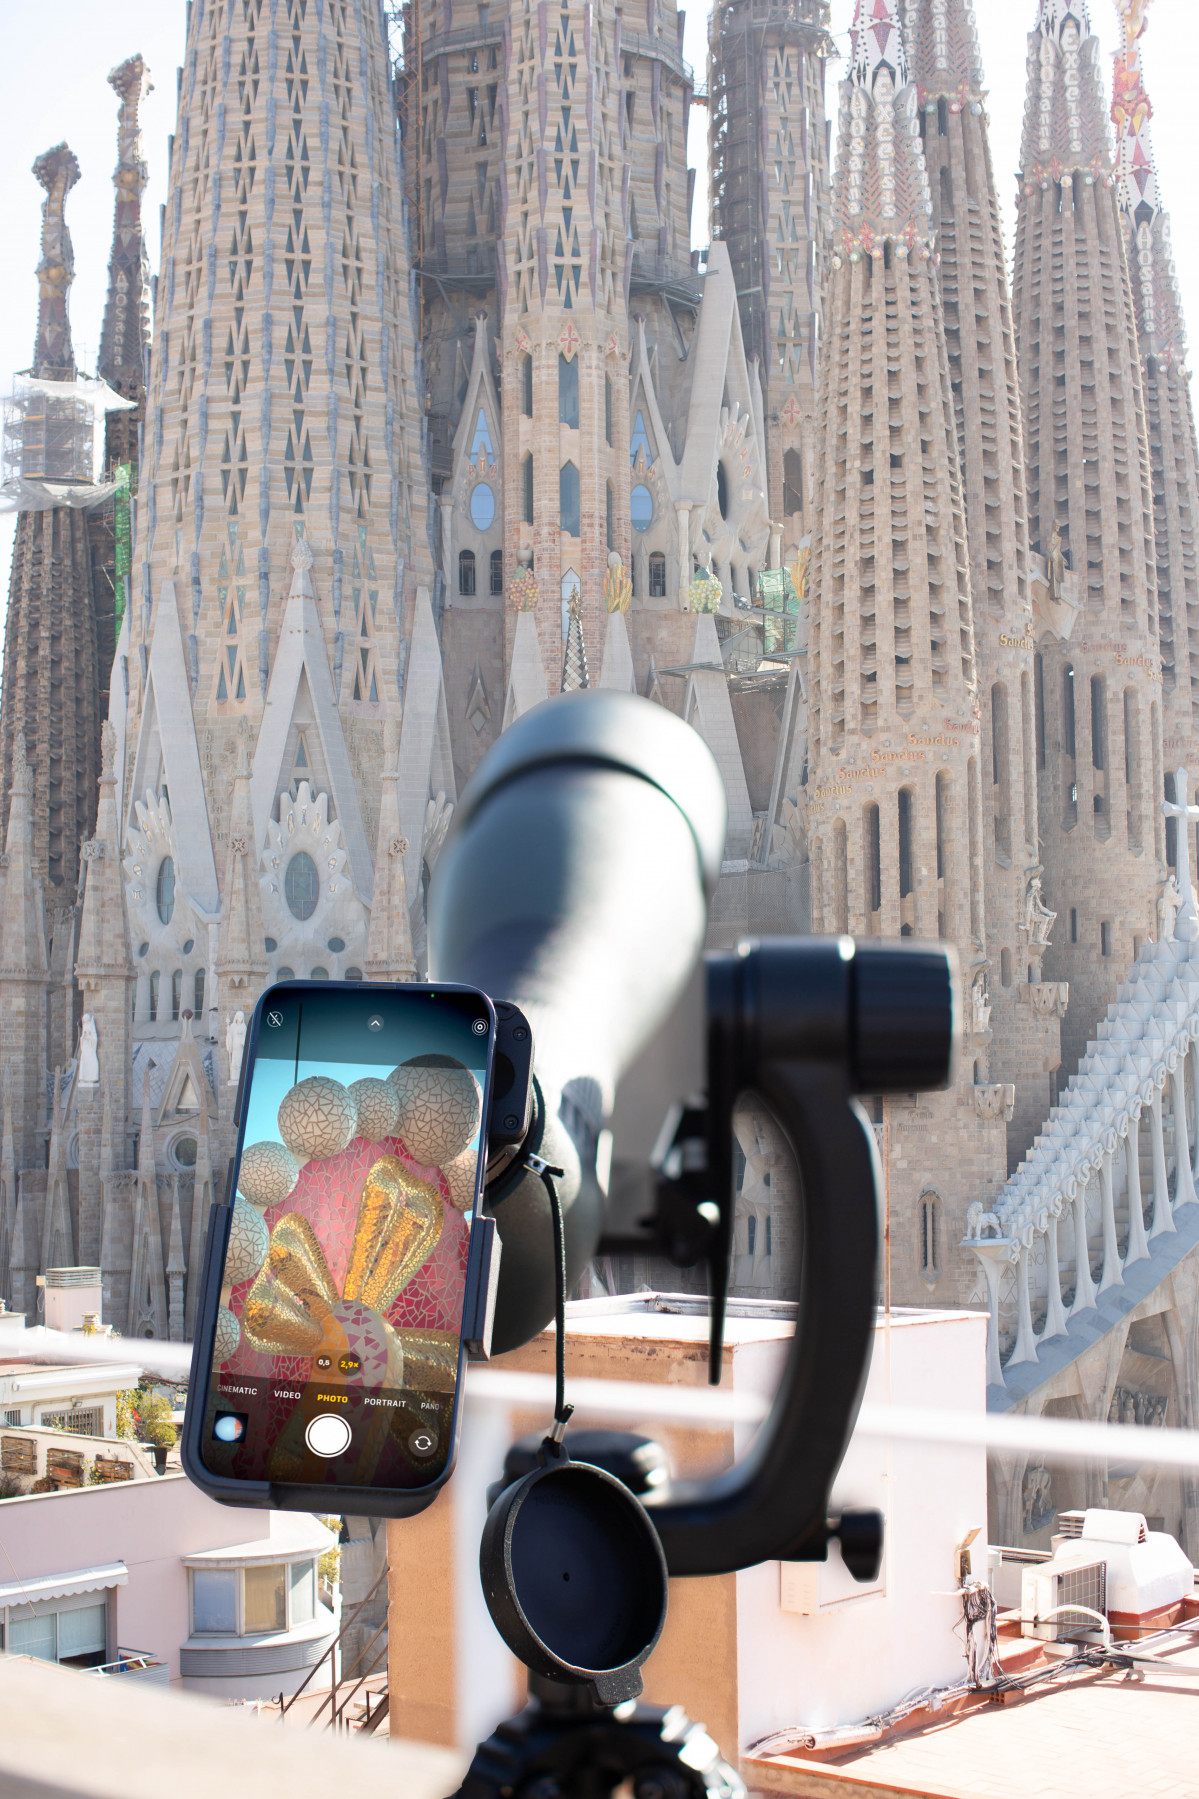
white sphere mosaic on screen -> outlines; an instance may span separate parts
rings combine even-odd
[[[225,1278],[234,1284],[254,1278],[258,1274],[268,1254],[270,1241],[268,1228],[262,1212],[238,1196],[233,1208],[225,1266]]]
[[[459,1211],[464,1213],[472,1209],[474,1203],[478,1154],[472,1147],[441,1166],[447,1182],[451,1204]]]
[[[290,1150],[281,1142],[264,1141],[248,1146],[243,1150],[238,1179],[238,1191],[250,1204],[263,1209],[283,1203],[294,1189],[299,1174],[300,1164]]]
[[[300,1081],[285,1096],[279,1107],[277,1120],[280,1136],[294,1154],[304,1160],[323,1160],[340,1153],[357,1133],[357,1115],[353,1098],[345,1086],[331,1077],[316,1075]]]
[[[357,1134],[369,1142],[376,1143],[396,1135],[399,1110],[399,1099],[395,1087],[388,1081],[380,1078],[364,1077],[352,1083],[347,1089],[357,1109]]]
[[[400,1097],[398,1132],[414,1159],[427,1166],[443,1167],[467,1147],[480,1125],[481,1093],[474,1075],[460,1064],[426,1066],[403,1064],[395,1069],[388,1078]]]
[[[221,1367],[239,1348],[241,1333],[237,1318],[228,1307],[221,1306],[218,1311],[214,1342],[213,1360],[214,1366]]]

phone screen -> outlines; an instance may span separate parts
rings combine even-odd
[[[258,1481],[388,1488],[424,1487],[442,1474],[451,1453],[470,1230],[491,1047],[491,1019],[483,996],[459,989],[366,990],[303,986],[273,988],[262,1000],[245,1085],[234,1211],[224,1266],[203,1435],[203,1463],[217,1476]]]

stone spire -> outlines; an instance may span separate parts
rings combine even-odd
[[[389,717],[385,726],[374,885],[365,966],[368,980],[405,981],[414,979],[416,973],[404,865],[408,844],[400,829],[400,730],[395,717]]]
[[[119,1162],[125,1166],[124,1133],[130,1107],[131,1018],[135,979],[123,892],[117,795],[116,732],[107,721],[101,731],[101,767],[95,835],[82,847],[84,879],[74,976],[81,994],[81,1010],[94,1018],[104,1104],[115,1112]],[[101,1118],[98,1090],[77,1101],[80,1124],[80,1191],[98,1199]]]
[[[243,725],[237,735],[237,761],[230,804],[228,849],[224,879],[217,962],[218,1002],[221,1027],[226,1028],[238,1009],[248,1016],[267,978],[257,838],[252,807],[248,725]]]
[[[138,54],[112,70],[107,79],[119,98],[118,161],[113,177],[115,192],[114,228],[97,372],[123,396],[144,402],[145,352],[149,344],[149,297],[150,273],[141,214],[142,196],[148,180],[148,167],[143,157],[139,115],[140,98],[150,89],[146,64]],[[133,441],[136,445],[136,414],[117,411],[109,416],[109,435],[118,421],[123,429],[135,420]]]
[[[983,75],[973,0],[903,0],[904,32],[912,75],[923,96],[951,95],[964,101],[980,96],[983,88]]]
[[[1122,23],[1122,47],[1116,57],[1112,114],[1117,136],[1117,192],[1123,216],[1141,356],[1153,481],[1159,620],[1165,716],[1164,724],[1166,765],[1199,766],[1199,581],[1195,537],[1199,514],[1199,485],[1194,414],[1187,367],[1185,328],[1171,245],[1169,216],[1163,209],[1151,137],[1152,105],[1145,86],[1141,56],[1149,0],[1116,0]]]
[[[14,540],[4,640],[3,689],[0,699],[0,817],[7,816],[17,735],[35,766],[34,843],[40,871],[51,887],[65,886],[73,901],[81,842],[91,829],[99,754],[100,682],[88,520],[83,511],[67,507],[20,511]],[[37,158],[32,170],[45,189],[34,374],[65,382],[76,374],[66,304],[75,266],[64,218],[65,197],[79,176],[77,161],[64,144]],[[14,423],[21,449],[21,472],[28,477],[91,478],[91,468],[79,460],[74,402],[18,392]],[[66,431],[49,430],[46,419],[68,413]]]
[[[1070,983],[1070,1008],[1063,1025],[1063,1068],[1071,1074],[1140,944],[1158,933],[1156,896],[1145,868],[1164,864],[1165,844],[1159,807],[1162,790],[1162,717],[1152,485],[1137,327],[1095,38],[1083,0],[1041,0],[1036,27],[1028,39],[1028,95],[1018,196],[1013,301],[1027,448],[1029,534],[1050,604],[1039,618],[1036,719],[1044,899],[1058,923],[1043,963],[1046,978]]]
[[[15,1229],[18,1198],[18,1190],[14,1146],[12,1110],[10,1099],[6,1090],[3,1099],[3,1122],[0,1137],[0,1298],[11,1300],[10,1281],[10,1256]]]
[[[587,666],[586,651],[582,631],[580,598],[576,587],[568,603],[568,627],[564,655],[560,690],[564,693],[584,689],[590,685]]]
[[[55,1068],[52,1079],[50,1133],[41,1247],[41,1268],[74,1266],[75,1258],[63,1131],[61,1069]]]
[[[991,1087],[972,1082],[976,1062],[983,1076],[991,1039],[984,983],[987,958],[978,696],[970,561],[944,318],[931,245],[927,176],[898,11],[884,0],[859,0],[851,70],[843,90],[841,142],[833,199],[840,227],[827,297],[823,365],[817,415],[822,421],[808,605],[809,774],[805,800],[812,870],[812,928],[818,932],[947,939],[956,945],[970,995],[962,1082],[955,1092],[921,1099],[922,1124],[893,1108],[890,1129],[894,1291],[913,1303],[928,1298],[919,1257],[921,1195],[942,1168],[969,1154],[971,1173],[951,1195],[941,1190],[946,1247],[961,1236],[970,1199],[993,1191],[1007,1170],[1003,1106],[993,1109]],[[940,1270],[952,1277],[943,1290],[966,1297],[974,1276],[964,1259],[946,1253]]]
[[[33,840],[33,773],[26,760],[23,738],[16,736],[11,799],[6,845],[5,915],[0,943],[0,1078],[12,1106],[16,1130],[15,1149],[18,1169],[42,1165],[40,1126],[44,1118],[45,1038],[49,980],[43,884],[35,863]]]
[[[870,254],[875,245],[892,242],[901,253],[931,254],[929,181],[916,129],[917,95],[910,78],[897,0],[857,0],[853,29],[850,71],[844,87],[835,204],[838,250],[844,255]]]
[[[981,1060],[991,1081],[1016,1085],[1016,1108],[1008,1135],[1011,1153],[1021,1155],[1050,1110],[1050,1072],[1060,1061],[1060,1028],[1055,1009],[1044,1015],[1030,1004],[1029,983],[1039,977],[1043,945],[1029,938],[1027,892],[1039,868],[1036,753],[1030,722],[1035,673],[1031,572],[1025,484],[1025,451],[1011,303],[973,8],[967,0],[907,0],[905,18],[912,74],[922,97],[920,126],[931,191],[950,378],[963,479],[980,689],[976,731],[980,733],[987,950],[992,962],[990,1027]]]
[[[825,74],[836,49],[829,31],[829,0],[793,0],[784,8],[757,0],[719,0],[712,13],[709,37],[710,189],[714,234],[727,244],[737,291],[741,328],[747,356],[757,357],[764,391],[771,516],[782,521],[786,544],[792,548],[810,527],[810,480],[815,430],[814,409],[831,225],[831,200]]]
[[[147,1066],[143,1079],[142,1111],[133,1205],[132,1258],[130,1276],[128,1334],[164,1338],[168,1335],[168,1311],[162,1249],[162,1230],[158,1199],[153,1114],[150,1092],[150,1070]]]
[[[75,374],[75,364],[68,313],[68,298],[75,271],[71,237],[65,221],[66,197],[81,176],[77,159],[64,142],[37,157],[31,170],[47,194],[42,209],[41,255],[36,271],[39,287],[38,321],[32,368],[34,373],[42,377],[71,379]]]
[[[1087,0],[1039,0],[1037,24],[1029,39],[1028,84],[1022,143],[1022,168],[1025,181],[1060,180],[1063,173],[1088,172],[1096,178],[1109,176],[1112,167],[1111,144],[1098,38],[1092,32]]]
[[[171,1341],[183,1341],[185,1326],[185,1299],[184,1286],[186,1270],[183,1248],[183,1234],[180,1210],[179,1177],[177,1173],[172,1176],[170,1211],[170,1224],[168,1257],[165,1269],[169,1296],[168,1307],[168,1329]]]
[[[197,1122],[197,1155],[193,1181],[193,1191],[187,1264],[191,1271],[191,1278],[186,1282],[184,1317],[184,1340],[193,1337],[200,1281],[202,1273],[209,1216],[214,1199],[208,1084],[206,1079],[200,1085],[200,1110]]]
[[[25,1313],[28,1323],[36,1323],[38,1255],[37,1238],[36,1204],[33,1194],[18,1187],[17,1204],[10,1251],[9,1294],[12,1310]]]

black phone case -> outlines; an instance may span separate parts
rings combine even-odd
[[[357,1516],[412,1517],[427,1509],[454,1472],[461,1423],[463,1375],[467,1357],[467,1329],[487,1308],[491,1255],[495,1240],[494,1220],[479,1215],[479,1196],[487,1149],[486,1132],[496,1031],[495,1010],[487,996],[461,983],[440,982],[434,990],[475,992],[487,1001],[492,1021],[487,1089],[484,1093],[475,1213],[470,1237],[463,1311],[463,1332],[453,1414],[451,1447],[444,1470],[427,1485],[414,1489],[350,1486],[327,1483],[316,1485],[235,1479],[215,1474],[203,1463],[201,1450],[224,1261],[227,1247],[244,1133],[242,1105],[248,1073],[256,1056],[264,996],[255,1007],[247,1034],[235,1102],[234,1121],[238,1130],[237,1148],[228,1168],[225,1201],[212,1207],[207,1229],[185,1415],[180,1447],[182,1467],[190,1480],[209,1497],[224,1505]],[[301,981],[275,984],[290,990],[327,991],[326,983]],[[426,983],[404,983],[395,989],[406,994],[429,989]],[[382,995],[392,990],[386,983],[369,983]]]

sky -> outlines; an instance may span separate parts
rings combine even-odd
[[[102,8],[92,0],[56,0],[52,8],[19,0],[0,0],[0,23],[5,54],[0,76],[0,236],[6,252],[0,267],[0,392],[8,391],[11,374],[29,366],[32,357],[42,191],[28,172],[35,156],[66,138],[83,171],[67,205],[77,267],[70,307],[77,365],[92,372],[98,346],[111,237],[117,101],[105,78],[110,69],[134,53],[145,56],[156,88],[141,107],[150,181],[145,197],[151,259],[156,268],[159,249],[158,209],[165,199],[166,141],[174,127],[176,72],[183,50],[185,0],[116,0]],[[1143,64],[1155,112],[1153,131],[1163,200],[1170,213],[1184,307],[1199,345],[1199,189],[1187,176],[1192,152],[1193,54],[1199,46],[1197,0],[1153,0]],[[984,0],[977,7],[983,64],[989,86],[992,147],[1010,254],[1025,81],[1026,35],[1036,15],[1035,0]],[[697,175],[692,242],[706,244],[706,111],[694,107],[689,150]],[[1091,0],[1092,23],[1103,45],[1105,80],[1118,39],[1114,0]],[[685,47],[701,84],[706,78],[707,28],[704,8],[688,12]],[[854,0],[832,0],[832,26],[839,48],[847,51]],[[0,605],[6,604],[13,523],[0,515]],[[844,63],[829,68],[829,105],[832,112]]]

